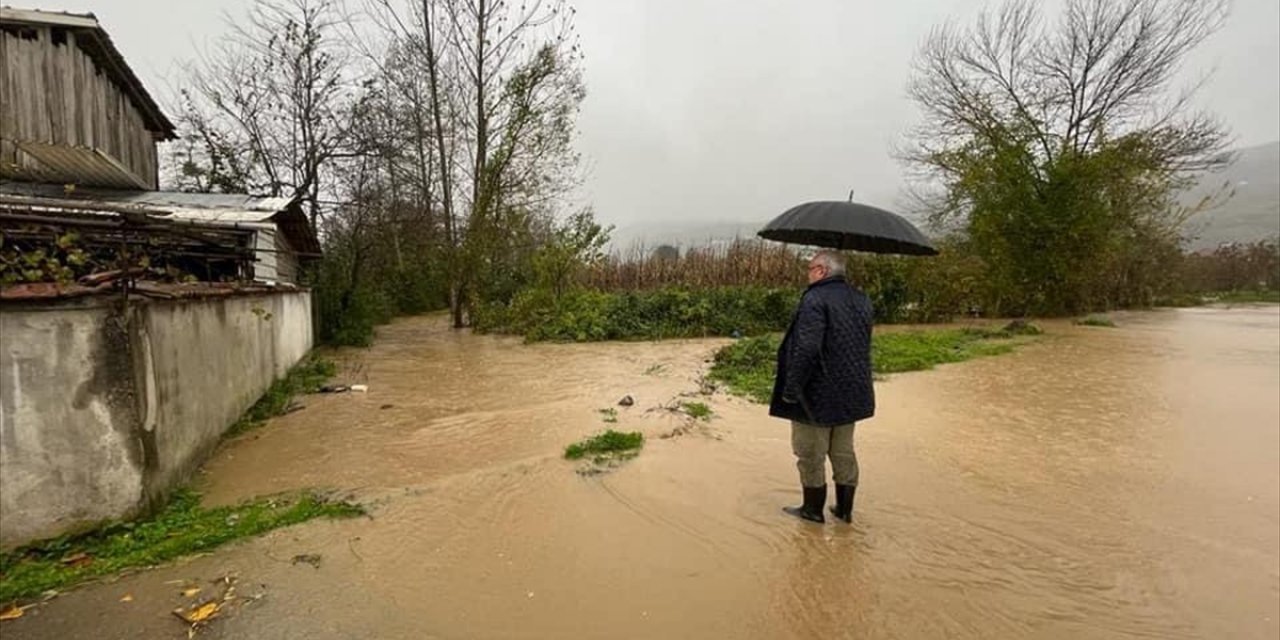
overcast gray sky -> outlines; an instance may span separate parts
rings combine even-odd
[[[902,170],[889,153],[892,145],[910,125],[915,115],[904,95],[911,55],[932,27],[949,19],[970,20],[985,4],[972,0],[896,0],[891,2],[816,0],[578,0],[578,28],[586,52],[587,97],[580,120],[580,145],[589,170],[583,195],[602,220],[623,226],[665,222],[763,222],[795,203],[816,199],[841,199],[856,188],[858,200],[893,207],[900,187]],[[1280,140],[1280,3],[1275,0],[1235,0],[1228,23],[1195,53],[1183,74],[1188,81],[1212,70],[1215,74],[1200,94],[1200,103],[1229,123],[1240,147]],[[11,0],[20,7],[94,12],[141,78],[159,95],[180,78],[175,62],[191,56],[192,46],[211,41],[227,29],[222,14],[243,15],[249,0],[62,0],[63,6]]]

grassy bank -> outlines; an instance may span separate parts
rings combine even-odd
[[[1217,293],[1201,297],[1205,304],[1215,303],[1238,304],[1261,303],[1280,303],[1280,290],[1242,290]]]
[[[1161,307],[1197,307],[1215,304],[1237,304],[1280,303],[1280,290],[1235,290],[1209,293],[1185,294],[1164,297],[1157,301],[1156,306]]]
[[[317,392],[336,372],[336,367],[333,362],[313,356],[309,356],[296,365],[283,377],[275,381],[264,394],[226,433],[228,438],[259,427],[272,417],[283,415],[288,412],[293,399],[298,395]]]
[[[365,513],[360,506],[310,493],[263,498],[233,506],[206,508],[201,506],[198,494],[185,490],[178,493],[163,510],[151,517],[136,521],[116,523],[88,533],[38,542],[0,555],[0,603],[37,596],[49,590],[58,590],[98,577],[133,568],[150,566],[216,547],[229,542],[320,517],[352,517]]]
[[[1002,330],[978,329],[947,329],[878,333],[873,340],[872,359],[873,371],[878,375],[929,369],[939,364],[959,362],[979,357],[1003,354],[1028,341],[1038,330],[1028,324],[1026,329],[1013,327]],[[717,353],[709,377],[727,384],[731,392],[765,404],[769,401],[773,386],[777,351],[781,341],[781,335],[773,334],[741,340],[722,349]]]

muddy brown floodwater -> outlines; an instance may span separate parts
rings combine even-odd
[[[799,497],[786,424],[767,418],[765,408],[720,393],[706,399],[717,415],[709,424],[664,440],[683,420],[656,407],[692,390],[719,341],[525,346],[514,340],[452,332],[437,318],[408,319],[385,328],[372,350],[340,353],[347,381],[368,383],[369,393],[309,397],[306,408],[222,448],[199,480],[209,502],[224,502],[305,486],[347,489],[371,506],[371,519],[306,523],[184,562],[73,591],[0,628],[4,638],[183,638],[186,629],[168,612],[183,599],[169,581],[239,575],[241,593],[266,594],[258,601],[229,611],[201,634],[209,638],[1275,638],[1280,635],[1280,308],[1256,307],[1120,314],[1118,330],[1054,325],[1047,338],[1014,354],[898,376],[879,384],[880,415],[857,429],[862,474],[855,524],[816,526],[785,517],[779,509]],[[559,455],[564,445],[605,427],[600,412],[628,393],[637,405],[620,409],[616,428],[644,431],[650,438],[641,456],[610,474],[585,477]],[[319,554],[318,565],[289,562],[298,554]]]

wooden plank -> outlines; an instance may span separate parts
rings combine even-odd
[[[50,32],[50,39],[44,44],[42,60],[43,81],[45,86],[46,111],[49,121],[49,141],[56,144],[68,144],[65,132],[67,120],[65,111],[62,107],[63,101],[60,78],[60,60],[62,47],[54,43]]]
[[[11,79],[10,72],[12,66],[9,62],[9,41],[13,36],[8,32],[0,30],[0,61],[4,62],[0,66],[0,138],[8,138],[13,135],[14,123],[13,121],[15,117],[12,111],[10,92]],[[4,157],[0,154],[0,162],[4,162]]]
[[[81,15],[31,10],[17,9],[5,6],[0,8],[0,18],[7,22],[18,22],[35,25],[55,25],[79,28],[98,28],[99,24],[95,19],[87,15]]]
[[[68,33],[66,45],[61,48],[59,63],[59,77],[63,98],[61,106],[65,117],[64,134],[66,143],[73,146],[81,144],[77,125],[75,104],[77,99],[74,82],[74,59],[78,51],[74,33]]]

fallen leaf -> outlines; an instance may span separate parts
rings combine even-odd
[[[182,596],[189,598],[193,597],[201,591],[201,587],[193,587],[182,590]]]
[[[217,615],[221,606],[220,602],[214,601],[205,604],[198,607],[190,613],[189,621],[193,623],[204,622]]]
[[[193,625],[204,623],[216,616],[219,612],[222,603],[218,601],[210,601],[193,608],[189,610],[185,610],[181,608],[175,609],[173,613],[186,622]]]
[[[122,602],[132,602],[134,597],[130,594],[126,594],[119,600]]]
[[[35,605],[27,605],[22,607],[12,606],[4,611],[0,611],[0,621],[14,620],[20,618],[25,614],[25,610]]]

